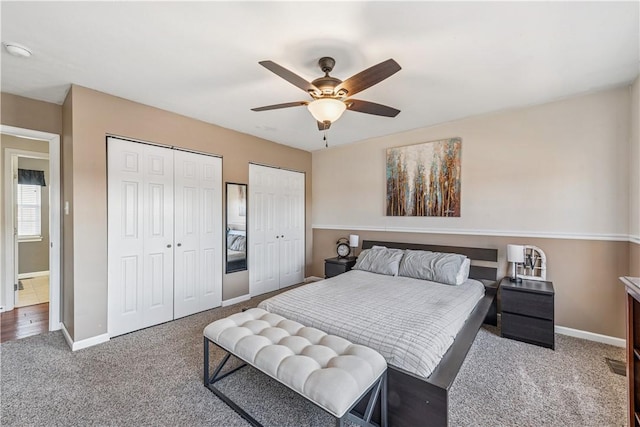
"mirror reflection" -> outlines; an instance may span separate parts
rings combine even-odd
[[[227,244],[226,269],[227,273],[239,271],[243,271],[247,269],[247,238],[246,227],[247,223],[246,219],[247,211],[247,184],[226,183],[226,219],[227,223],[226,228],[226,246]]]

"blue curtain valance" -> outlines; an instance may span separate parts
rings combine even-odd
[[[18,184],[29,185],[35,185],[46,186],[45,179],[43,171],[32,170],[22,169],[18,169]]]

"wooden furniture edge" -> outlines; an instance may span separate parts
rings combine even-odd
[[[626,297],[626,320],[626,359],[627,395],[628,399],[627,404],[627,422],[629,426],[639,425],[638,414],[636,403],[637,385],[636,367],[640,363],[637,359],[636,350],[638,333],[637,328],[638,307],[637,303],[640,303],[640,290],[638,277],[623,276],[618,279],[625,285]]]

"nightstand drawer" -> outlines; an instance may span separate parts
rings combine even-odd
[[[325,266],[325,274],[326,278],[334,277],[347,271],[347,266],[343,264],[326,263]]]
[[[501,319],[502,336],[508,338],[530,343],[554,349],[554,322],[551,320],[547,320],[529,317],[503,312]]]
[[[545,319],[552,321],[554,318],[554,305],[553,294],[541,294],[503,288],[501,291],[501,297],[502,311]]]
[[[356,261],[356,257],[341,258],[337,257],[325,259],[325,277],[330,278],[346,272],[351,270],[351,268],[355,265]]]

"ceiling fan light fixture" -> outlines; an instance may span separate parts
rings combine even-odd
[[[314,118],[319,122],[323,123],[327,121],[332,123],[339,119],[347,107],[343,101],[331,98],[323,98],[321,99],[317,99],[309,103],[307,107]]]

